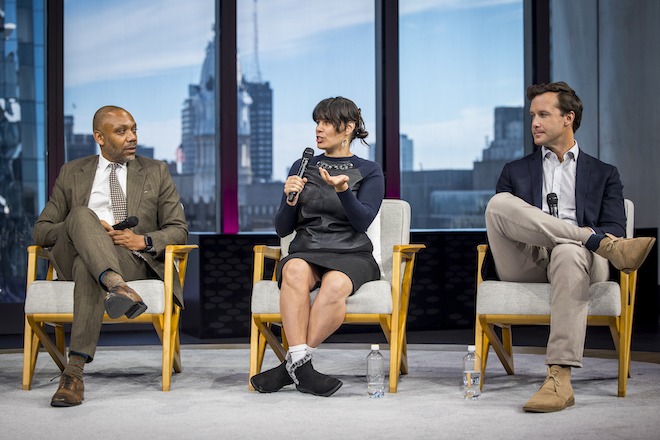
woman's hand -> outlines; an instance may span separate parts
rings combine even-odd
[[[307,178],[302,178],[296,175],[292,175],[287,178],[284,185],[284,192],[287,197],[287,204],[291,206],[295,206],[297,204],[298,198],[305,185],[307,182]],[[293,192],[297,193],[293,201],[289,201],[289,194],[293,193]]]
[[[349,189],[348,183],[349,179],[348,175],[343,175],[343,174],[335,176],[331,176],[325,168],[319,168],[320,174],[323,180],[329,185],[333,186],[336,192],[343,192]]]

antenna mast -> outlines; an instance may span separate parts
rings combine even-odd
[[[258,25],[257,4],[258,0],[254,0],[253,20],[254,32],[254,52],[256,83],[262,83],[260,65],[259,61],[258,38]]]

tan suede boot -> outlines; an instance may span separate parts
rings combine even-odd
[[[523,407],[524,411],[541,413],[559,411],[575,404],[573,389],[571,385],[571,368],[557,365],[553,365],[547,368],[547,377],[544,383],[540,388],[529,400]]]
[[[647,257],[656,240],[654,237],[619,238],[610,234],[606,234],[606,238],[602,239],[595,253],[607,259],[619,270],[628,273],[639,268]]]

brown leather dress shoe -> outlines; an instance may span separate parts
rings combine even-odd
[[[118,318],[124,315],[131,319],[141,315],[147,308],[141,297],[131,288],[124,284],[109,288],[104,304],[107,315],[114,319]]]
[[[51,406],[56,407],[67,407],[80,405],[84,399],[84,384],[82,379],[63,373],[62,374],[60,380],[59,386],[51,401]]]

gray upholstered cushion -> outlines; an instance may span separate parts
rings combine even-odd
[[[552,292],[550,283],[520,283],[497,281],[483,281],[477,290],[477,314],[536,315],[549,315]],[[616,282],[597,282],[590,286],[589,295],[588,315],[596,316],[619,316],[621,312],[620,289]]]
[[[35,281],[28,287],[25,304],[25,314],[46,313],[73,313],[73,293],[74,283],[70,281],[45,281]],[[164,283],[159,280],[139,280],[128,282],[128,285],[136,291],[143,299],[148,308],[146,313],[163,313],[164,309]]]
[[[388,314],[392,312],[391,284],[388,281],[380,280],[366,283],[353,295],[348,298],[347,305],[347,314],[357,313]],[[264,313],[280,313],[279,300],[279,290],[275,281],[261,280],[253,287],[251,309],[253,313],[261,314]],[[319,290],[316,290],[310,293],[310,300],[313,302]]]

